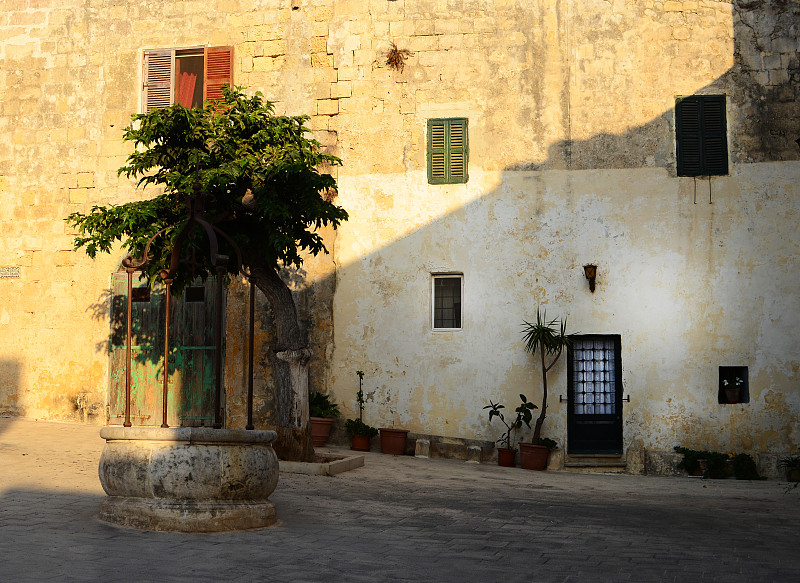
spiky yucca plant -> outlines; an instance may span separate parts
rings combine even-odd
[[[523,322],[523,333],[526,350],[533,355],[539,350],[541,357],[543,394],[540,413],[535,423],[532,444],[538,444],[540,439],[541,431],[546,415],[548,391],[547,378],[547,373],[558,361],[564,348],[571,344],[571,338],[566,333],[566,318],[562,321],[556,318],[548,322],[544,311],[537,309],[536,323]],[[546,364],[545,356],[552,356],[550,363]]]

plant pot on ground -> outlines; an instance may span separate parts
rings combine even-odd
[[[793,455],[782,457],[778,462],[778,467],[784,469],[787,481],[794,482],[800,482],[800,454]]]
[[[406,450],[407,436],[409,431],[405,429],[391,428],[380,428],[380,440],[382,453],[394,455],[404,455]]]
[[[351,449],[357,451],[370,451],[370,439],[378,435],[378,430],[364,423],[359,419],[348,419],[345,424],[346,430],[351,437]]]
[[[536,405],[527,401],[527,399],[524,395],[520,394],[522,404],[515,409],[516,417],[511,423],[507,422],[502,411],[505,407],[502,403],[495,403],[491,400],[483,409],[488,409],[489,421],[496,417],[505,425],[506,430],[495,442],[499,444],[498,448],[498,465],[506,467],[515,467],[515,462],[516,450],[513,446],[513,432],[521,427],[523,421],[529,428],[532,417],[532,410],[536,409]]]
[[[515,467],[516,463],[516,450],[502,447],[497,447],[498,459],[498,465],[504,467]]]
[[[351,437],[351,449],[357,451],[370,451],[370,439],[378,435],[377,429],[363,422],[363,417],[365,401],[363,390],[363,382],[364,372],[359,369],[356,373],[359,379],[359,388],[356,397],[359,413],[358,419],[348,419],[345,424],[345,428],[347,432]]]
[[[309,396],[309,409],[312,432],[312,442],[314,447],[322,447],[326,444],[336,417],[340,414],[337,404],[331,402],[329,395],[317,392],[312,392]]]
[[[555,441],[547,438],[540,438],[538,444],[530,443],[520,443],[520,464],[523,469],[541,471],[546,470],[548,463],[550,453],[557,445]]]

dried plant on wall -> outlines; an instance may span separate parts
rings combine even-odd
[[[413,52],[407,49],[398,49],[395,43],[391,42],[391,46],[387,53],[387,57],[386,64],[390,66],[393,69],[403,72],[406,59],[414,54]]]

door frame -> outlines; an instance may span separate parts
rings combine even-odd
[[[601,340],[613,342],[614,358],[614,392],[613,403],[604,403],[613,405],[613,413],[594,414],[576,413],[576,372],[574,364],[574,345],[569,346],[567,352],[567,454],[623,454],[623,400],[621,336],[617,334],[579,334],[575,338],[588,341]]]

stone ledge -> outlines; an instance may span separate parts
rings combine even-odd
[[[269,444],[275,441],[277,437],[276,432],[271,430],[242,430],[218,429],[199,427],[177,427],[173,428],[105,426],[100,431],[101,438],[111,441],[117,440],[128,441],[150,441],[187,442],[193,444],[257,443],[262,444]]]
[[[317,452],[317,457],[322,458],[327,458],[329,461],[313,462],[298,462],[279,460],[279,472],[312,475],[317,475],[332,476],[364,466],[364,455],[354,455],[343,457],[339,454],[327,452]]]

